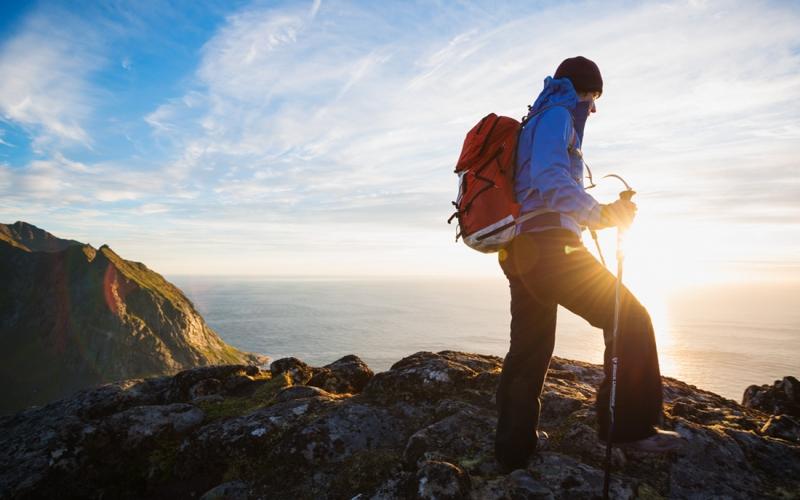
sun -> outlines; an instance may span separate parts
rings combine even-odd
[[[717,268],[709,264],[710,258],[714,253],[713,242],[702,225],[684,223],[646,213],[639,213],[632,227],[623,234],[622,245],[624,258],[623,279],[627,287],[631,289],[644,304],[659,301],[682,289],[711,284],[725,279]],[[609,268],[612,272],[616,272],[616,257],[617,239],[616,228],[599,231],[599,240]],[[593,242],[587,237],[586,246],[597,252]]]
[[[707,263],[706,257],[713,251],[702,226],[689,224],[678,224],[667,219],[640,211],[632,227],[625,232],[621,241],[623,258],[623,282],[647,309],[652,319],[660,351],[668,351],[672,343],[671,329],[668,304],[671,296],[683,290],[720,281],[723,277]],[[599,241],[609,270],[616,274],[617,229],[599,231]],[[662,372],[671,373],[670,358],[662,358]],[[594,242],[586,235],[584,243],[593,253],[597,253]]]

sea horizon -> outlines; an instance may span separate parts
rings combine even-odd
[[[261,353],[276,359],[292,355],[312,365],[323,365],[350,353],[361,357],[375,372],[387,370],[393,363],[415,352],[452,350],[504,356],[508,348],[509,308],[508,284],[504,278],[380,276],[349,277],[322,276],[171,275],[167,277],[187,294],[206,321],[225,341],[242,350]],[[788,375],[798,376],[797,354],[800,349],[800,284],[755,282],[734,284],[724,283],[673,291],[643,304],[650,310],[656,331],[662,375],[672,377],[739,402],[747,386],[769,384]],[[602,332],[560,307],[554,356],[602,364]]]

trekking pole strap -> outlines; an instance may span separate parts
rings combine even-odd
[[[599,242],[596,230],[592,229],[590,229],[590,233],[592,238],[594,242],[600,259],[603,266],[607,267],[601,247],[599,243]]]

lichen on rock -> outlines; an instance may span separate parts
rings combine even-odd
[[[389,370],[374,375],[358,357],[348,356],[322,367],[313,367],[295,358],[278,359],[269,370],[237,365],[198,368],[169,377],[125,381],[78,393],[75,397],[0,419],[0,498],[78,497],[82,498],[393,499],[420,498],[506,499],[510,498],[575,499],[598,497],[603,484],[604,446],[597,438],[593,388],[602,378],[601,366],[554,358],[544,389],[541,428],[551,434],[548,445],[532,456],[525,468],[505,473],[494,458],[493,446],[496,412],[493,399],[503,360],[493,356],[446,351],[415,353],[395,363]],[[751,408],[669,378],[664,378],[665,426],[680,433],[688,442],[681,452],[652,456],[614,449],[611,488],[612,498],[796,498],[800,487],[800,450],[795,417]],[[771,397],[764,408],[779,408]]]

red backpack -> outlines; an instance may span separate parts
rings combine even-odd
[[[448,224],[457,216],[458,222],[456,241],[461,237],[470,248],[486,253],[496,252],[510,242],[516,234],[516,226],[528,219],[552,211],[548,209],[537,210],[520,215],[520,206],[516,201],[514,184],[517,145],[522,126],[535,116],[556,105],[545,107],[533,114],[523,118],[522,123],[512,118],[491,113],[485,117],[468,132],[455,171],[459,178],[459,187],[456,201],[451,203],[456,207],[456,211],[448,220]],[[576,141],[574,128],[568,149],[574,150]]]
[[[459,177],[459,187],[456,201],[452,202],[457,211],[448,219],[448,224],[457,216],[458,224],[456,242],[460,236],[470,248],[486,253],[496,252],[514,238],[520,206],[515,200],[514,181],[517,143],[522,124],[515,119],[490,113],[468,132],[455,170]]]

